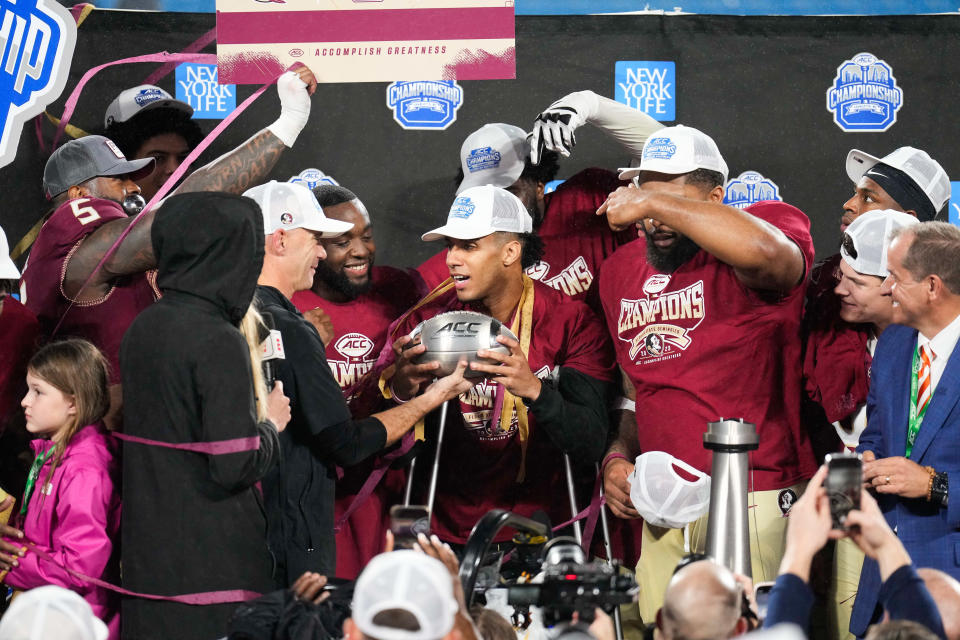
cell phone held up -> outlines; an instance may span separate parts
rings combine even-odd
[[[829,497],[833,529],[841,530],[845,529],[847,515],[851,510],[860,508],[860,498],[862,486],[862,454],[845,452],[829,454],[825,457],[828,470],[824,486]]]
[[[429,521],[429,514],[426,506],[410,505],[393,505],[390,510],[390,528],[394,538],[394,549],[411,549],[417,541],[417,536],[422,533],[426,535],[430,534]]]

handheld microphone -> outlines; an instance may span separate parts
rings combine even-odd
[[[262,320],[268,331],[267,337],[261,344],[261,351],[263,371],[266,383],[267,389],[272,391],[276,378],[276,372],[273,360],[285,359],[285,355],[282,338],[280,331],[276,329],[273,317],[269,312],[261,312]]]

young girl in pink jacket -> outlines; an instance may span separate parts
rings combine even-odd
[[[119,529],[120,519],[119,464],[113,453],[114,446],[101,421],[108,407],[107,368],[104,356],[86,340],[71,339],[49,344],[37,352],[29,363],[27,373],[28,392],[21,403],[25,411],[27,429],[38,438],[31,443],[35,456],[21,506],[15,513],[20,530],[5,526],[0,528],[5,544],[0,544],[0,570],[10,568],[3,582],[15,589],[24,590],[50,584],[61,586],[79,593],[91,606],[95,614],[109,626],[111,638],[119,638],[119,601],[112,593],[66,571],[64,567],[85,575],[116,583],[119,576]]]

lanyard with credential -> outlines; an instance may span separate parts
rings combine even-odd
[[[49,450],[36,456],[30,468],[24,492],[20,514],[21,516],[27,513],[29,502],[33,493],[38,476],[46,460],[56,447],[51,447]]]
[[[917,407],[918,375],[920,367],[919,348],[919,344],[914,352],[911,370],[911,385],[908,428],[905,457],[909,458],[926,411],[930,404],[928,401],[918,415]]]

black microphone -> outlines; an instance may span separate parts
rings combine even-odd
[[[285,355],[282,338],[280,331],[276,329],[272,314],[268,312],[261,312],[263,322],[267,330],[268,334],[261,344],[261,351],[263,371],[268,391],[273,389],[276,378],[276,372],[273,360],[285,359]]]

